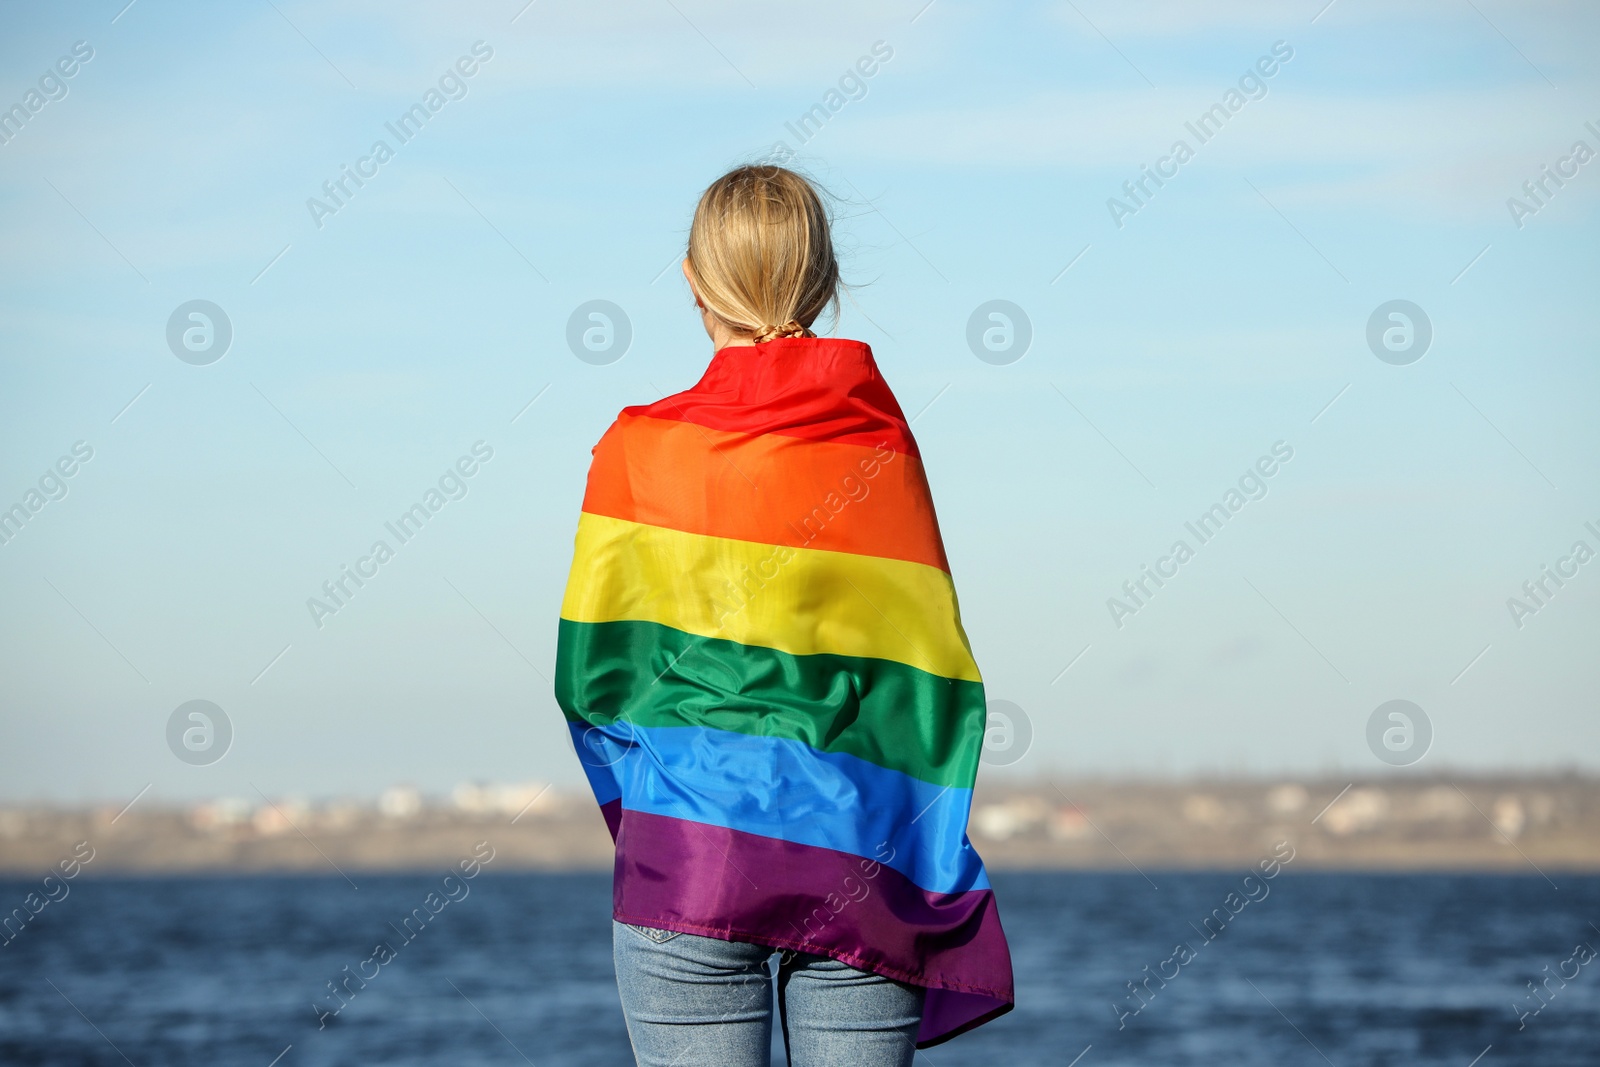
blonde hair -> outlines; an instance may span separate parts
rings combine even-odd
[[[690,232],[687,254],[699,298],[707,309],[737,333],[753,333],[756,344],[784,336],[814,336],[809,327],[838,298],[839,274],[830,233],[830,221],[821,196],[806,178],[783,167],[751,164],[734,169],[710,184],[698,202]]]

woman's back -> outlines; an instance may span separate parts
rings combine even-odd
[[[697,215],[686,270],[719,348],[699,384],[653,404],[626,409],[595,449],[560,629],[556,693],[617,846],[614,918],[635,928],[617,955],[624,998],[651,1000],[632,974],[638,952],[681,950],[701,938],[784,951],[814,970],[831,962],[867,987],[889,983],[907,997],[874,1032],[901,1033],[925,1047],[1010,1009],[1010,958],[983,866],[964,834],[986,717],[981,679],[968,647],[916,443],[866,344],[811,336],[808,328],[837,281],[831,253],[818,257],[815,220],[772,206],[804,181],[775,167],[730,174],[760,206],[754,222],[715,229],[741,209],[709,190]],[[756,263],[776,245],[809,260],[765,265],[777,291],[812,296],[806,319],[707,308],[707,292],[760,293],[761,285],[704,281],[705,264]],[[649,1022],[629,1011],[636,1051],[646,1063]]]

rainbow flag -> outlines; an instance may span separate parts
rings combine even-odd
[[[560,623],[555,691],[615,844],[614,917],[624,922],[825,955],[927,989],[918,1047],[928,1047],[1006,1012],[1014,999],[1009,951],[983,864],[965,834],[986,719],[983,685],[968,644],[918,451],[904,416],[864,343],[838,339],[789,338],[718,351],[698,385],[653,404],[626,408],[595,448]]]

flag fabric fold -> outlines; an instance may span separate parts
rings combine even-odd
[[[907,422],[864,343],[830,338],[783,338],[719,351],[696,386],[652,404],[625,409],[594,450],[559,627],[556,696],[615,843],[614,916],[620,921],[821,954],[925,989],[919,1048],[936,1044],[1008,1011],[1014,1002],[1009,952],[985,869],[965,834],[986,716],[982,683],[964,631],[923,468]]]

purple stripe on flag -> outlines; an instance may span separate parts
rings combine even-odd
[[[797,844],[726,828],[620,808],[617,801],[602,808],[617,841],[613,917],[623,922],[819,954],[927,989],[918,1047],[929,1047],[1009,1010],[1014,1000],[1011,963],[992,892],[986,889],[950,894],[929,893],[881,862],[826,848]]]

